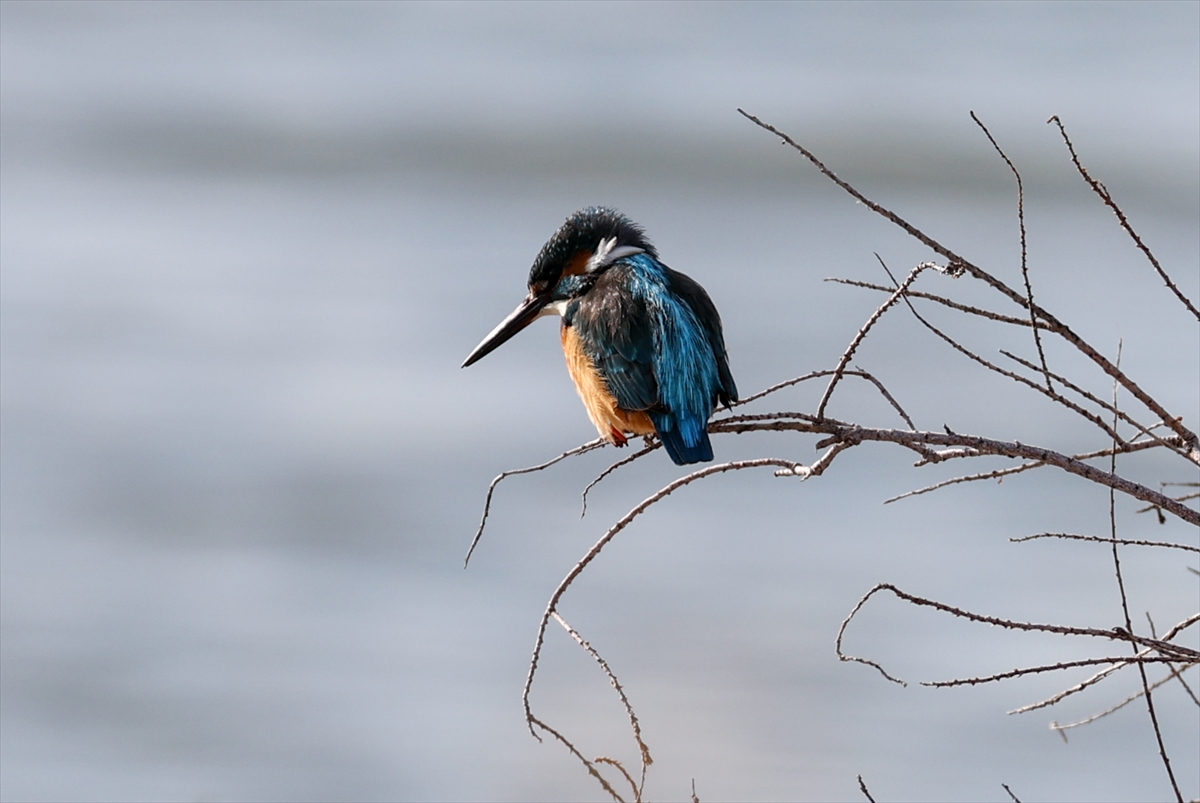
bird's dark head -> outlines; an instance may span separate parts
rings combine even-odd
[[[603,207],[589,207],[572,214],[543,247],[532,265],[528,282],[531,293],[571,296],[555,292],[565,277],[596,275],[621,258],[644,252],[657,259],[657,254],[642,228],[614,209]]]
[[[572,214],[543,247],[533,263],[528,280],[529,292],[525,300],[485,338],[467,358],[462,367],[472,364],[501,345],[534,320],[546,314],[561,313],[566,301],[586,293],[600,274],[621,258],[644,253],[657,259],[657,253],[642,228],[614,209],[603,207],[589,207]]]

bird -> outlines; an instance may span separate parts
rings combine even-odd
[[[483,358],[540,317],[558,315],[561,320],[561,340],[569,373],[591,420],[603,440],[620,448],[627,445],[628,435],[657,436],[675,465],[685,465],[714,460],[707,424],[718,403],[727,407],[738,400],[737,391],[729,366],[720,316],[708,294],[695,280],[663,263],[643,228],[613,208],[594,206],[572,213],[540,250],[530,270],[527,297],[479,343],[463,363],[464,369]]]

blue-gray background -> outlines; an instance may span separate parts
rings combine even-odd
[[[468,571],[460,564],[492,475],[546,458],[594,436],[565,374],[554,325],[543,321],[467,372],[460,360],[522,296],[528,263],[566,214],[588,203],[612,203],[646,226],[668,262],[703,282],[723,312],[733,369],[744,394],[834,361],[879,298],[819,281],[830,274],[880,281],[873,251],[902,271],[930,254],[860,207],[734,111],[739,105],[787,129],[861,187],[1010,282],[1019,282],[1012,179],[967,116],[977,111],[1025,171],[1035,292],[1110,355],[1124,339],[1123,364],[1174,412],[1197,422],[1196,330],[1072,170],[1047,116],[1057,113],[1186,292],[1198,297],[1198,4],[686,4],[2,3],[2,13],[3,706],[0,793],[5,800],[595,799],[603,795],[565,750],[526,733],[519,696],[536,623],[551,589],[606,525],[679,471],[660,454],[599,486],[581,523],[577,492],[616,455],[610,449],[500,487],[491,528]],[[1121,621],[1108,552],[1091,545],[1006,540],[1042,530],[1106,533],[1107,494],[1072,478],[1034,474],[882,506],[885,497],[982,464],[912,470],[910,453],[870,446],[843,455],[828,475],[802,484],[760,472],[714,478],[680,492],[621,535],[563,601],[562,611],[621,673],[654,754],[648,797],[717,799],[856,799],[859,772],[879,799],[1005,800],[1002,781],[1027,800],[1140,799],[1170,796],[1143,709],[1135,704],[1062,740],[1046,727],[1096,713],[1134,690],[1133,677],[1116,678],[1050,712],[1004,715],[1088,674],[1039,678],[975,689],[901,688],[833,656],[835,629],[860,595],[879,580],[993,615],[1109,627]],[[895,310],[855,360],[881,376],[924,426],[1034,441],[1068,451],[1104,447],[1099,431],[981,374]],[[846,642],[911,681],[980,674],[1109,648],[974,627],[879,599]],[[534,708],[591,754],[635,758],[619,706],[598,669],[561,631],[551,631]],[[1179,553],[1126,552],[1132,607],[1164,628],[1195,610],[1198,584]],[[1199,794],[1197,711],[1175,686],[1160,694],[1160,713],[1186,794]],[[811,460],[814,438],[721,438],[717,457],[767,455]],[[885,426],[896,419],[873,394],[847,381],[831,414]],[[979,348],[1033,354],[1028,337],[939,318]],[[1119,499],[1123,534],[1194,540],[1194,529],[1156,524]],[[1135,470],[1147,482],[1196,478],[1163,458],[1138,457]],[[1053,344],[1050,361],[1107,394],[1107,380]],[[820,386],[783,393],[774,408],[812,410]],[[929,286],[984,299],[970,284],[929,276]]]

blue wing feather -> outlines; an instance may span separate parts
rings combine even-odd
[[[727,363],[719,316],[704,290],[687,276],[671,270],[646,253],[625,258],[600,275],[591,291],[570,305],[563,322],[576,328],[587,353],[623,410],[646,410],[672,460],[680,465],[714,459],[706,425],[718,401],[727,404],[738,397]]]

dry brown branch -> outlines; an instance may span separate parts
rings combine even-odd
[[[935,688],[946,688],[967,685],[971,686],[1035,674],[1057,671],[1078,667],[1119,662],[1123,660],[1130,664],[1139,666],[1149,663],[1165,663],[1170,664],[1173,659],[1167,657],[1146,655],[1146,656],[1124,659],[1117,657],[1107,657],[1057,662],[1053,664],[1022,668],[986,676],[956,679],[944,681],[923,682],[919,685]]]
[[[1121,440],[1115,429],[1111,428],[1097,415],[1083,408],[1054,391],[1051,387],[1043,387],[1025,377],[999,367],[967,348],[932,324],[917,311],[909,299],[904,300],[909,309],[919,322],[957,351],[990,370],[1033,389],[1064,406],[1095,424],[1111,437]],[[895,280],[886,264],[876,253],[876,257],[889,276]]]
[[[640,724],[623,688],[608,664],[592,645],[588,642],[556,612],[552,616],[572,637],[581,646],[587,651],[600,666],[618,695],[625,709],[630,722],[633,735],[639,749],[641,765],[641,784],[634,785],[635,797],[640,801],[645,778],[646,770],[653,762],[649,749],[642,737]],[[621,770],[625,772],[622,765]]]
[[[858,347],[871,329],[884,313],[902,297],[905,291],[925,269],[932,269],[945,272],[945,270],[931,261],[917,265],[891,295],[870,317],[859,330],[842,355],[831,379],[817,407],[817,419],[822,418],[826,407],[835,388]]]
[[[620,761],[609,757],[602,756],[594,759],[595,763],[599,764],[603,763],[614,767],[620,772],[629,784],[635,796],[635,803],[641,803],[642,799],[641,794],[641,790]]]
[[[1146,691],[1139,691],[1124,700],[1099,713],[1066,725],[1061,725],[1056,722],[1051,723],[1050,728],[1055,731],[1060,732],[1088,724],[1109,715],[1144,696]],[[1173,668],[1170,674],[1149,686],[1151,692],[1173,679],[1181,676],[1182,672],[1198,664],[1189,664],[1184,666]]]
[[[1010,714],[1024,713],[1053,705],[1071,695],[1091,686],[1122,668],[1129,666],[1130,662],[1122,660],[1088,678],[1087,680],[1038,703],[1028,705],[1008,712]],[[1198,665],[1194,663],[1187,663],[1177,667],[1167,664],[1171,671],[1168,675],[1151,686],[1152,690],[1179,676],[1186,670]],[[1102,717],[1143,696],[1144,692],[1140,691],[1104,712],[1085,721],[1076,723],[1066,727],[1074,727]]]
[[[1183,677],[1181,673],[1174,676],[1178,679],[1180,685],[1195,705],[1200,708],[1200,700]],[[1145,615],[1150,629],[1151,636],[1157,638],[1157,631],[1153,620],[1149,611],[1145,611]]]
[[[857,777],[857,779],[861,793],[865,796],[870,803],[875,803],[874,799],[871,795],[860,773]]]
[[[732,404],[731,408],[745,405],[778,391],[810,379],[834,375],[836,371],[830,370],[814,372],[779,383]],[[841,375],[861,377],[874,384],[880,392],[908,425],[910,429],[916,429],[915,425],[910,417],[881,382],[871,374],[861,370],[844,370]]]
[[[931,492],[950,485],[1004,477],[1044,466],[1043,462],[1031,462],[1017,466],[978,474],[956,477],[892,497],[883,502],[887,504],[906,498]],[[1121,453],[1130,453],[1157,447],[1161,445],[1170,447],[1171,443],[1162,443],[1157,439],[1153,441],[1140,441],[1127,444],[1119,449]],[[1112,450],[1106,449],[1088,453],[1074,455],[1071,459],[1084,460],[1110,455]]]
[[[1125,622],[1125,630],[1136,656],[1139,654],[1135,640],[1119,553],[1117,532],[1115,491],[1110,488],[1109,497],[1110,540],[1114,569]],[[1142,662],[1136,662],[1150,719],[1159,750],[1160,756],[1178,803],[1183,803],[1183,797],[1174,774],[1158,720],[1152,693],[1145,667]],[[1115,411],[1118,406],[1119,384],[1114,381],[1112,391],[1114,414],[1114,429],[1117,425],[1117,416]],[[1117,461],[1117,443],[1114,437],[1112,457],[1110,459],[1110,471],[1115,474]],[[1117,362],[1119,367],[1123,344],[1118,344]]]
[[[1029,327],[1031,322],[1027,319],[1013,317],[992,311],[954,301],[942,296],[924,291],[910,290],[905,293],[907,297],[929,300],[955,310],[994,321],[1024,327]],[[894,285],[890,287],[869,282],[833,277],[827,277],[822,281],[890,293],[894,291]],[[1037,327],[1044,330],[1050,330],[1046,324],[1039,322],[1034,322]]]
[[[1097,658],[1015,670],[994,675],[920,684],[935,687],[972,685],[1025,675],[1088,665],[1123,662],[1136,663],[1160,663],[1174,661],[1189,662],[1200,661],[1200,651],[1163,640],[1139,636],[1121,628],[1106,629],[1071,627],[1061,625],[1014,621],[974,613],[939,602],[907,593],[888,583],[879,583],[861,598],[840,626],[835,644],[835,650],[840,660],[861,663],[874,667],[889,680],[906,686],[904,681],[892,676],[877,663],[866,659],[848,655],[842,651],[842,639],[848,626],[870,598],[880,591],[887,591],[911,604],[933,608],[960,618],[1007,629],[1084,636],[1127,642],[1156,651],[1158,656],[1136,654],[1129,658]],[[1180,630],[1174,628],[1169,637],[1174,637]]]
[[[1021,294],[991,274],[956,253],[891,211],[870,199],[835,174],[810,152],[785,133],[739,108],[738,112],[755,124],[778,137],[786,144],[799,152],[828,178],[870,210],[895,224],[911,236],[948,260],[946,271],[952,275],[966,273],[989,286],[1043,321],[1049,329],[1072,345],[1128,391],[1143,405],[1171,427],[1181,439],[1191,461],[1200,466],[1200,443],[1196,434],[1183,425],[1181,420],[1170,415],[1163,406],[1102,354],[1056,317],[1040,306],[1032,304]]]
[[[582,454],[603,447],[607,443],[602,439],[599,438],[567,451],[543,463],[530,467],[506,471],[494,478],[490,484],[486,495],[484,508],[479,526],[472,540],[464,561],[464,569],[467,565],[483,534],[490,511],[490,507],[494,492],[499,483],[507,477],[541,471],[560,462],[569,457]]]
[[[819,420],[803,413],[787,412],[762,417],[748,416],[732,416],[712,423],[709,432],[793,431],[825,434],[831,436],[817,444],[819,449],[840,441],[855,445],[869,441],[894,443],[926,453],[932,463],[959,457],[992,455],[1031,460],[1056,467],[1106,487],[1110,487],[1145,502],[1159,505],[1166,511],[1190,523],[1200,525],[1200,512],[1148,487],[1090,465],[1082,461],[1049,449],[1015,442],[1000,441],[951,432],[912,431],[868,428],[827,418]],[[929,450],[929,446],[944,446],[952,449],[938,452]]]
[[[532,713],[530,695],[549,621],[556,614],[559,601],[573,582],[586,567],[616,535],[648,508],[680,488],[706,477],[731,471],[768,466],[793,469],[798,465],[793,461],[771,458],[765,458],[712,465],[693,472],[668,484],[637,505],[617,522],[591,547],[559,584],[548,603],[539,625],[522,696],[523,705],[531,732],[536,736],[532,725],[538,724]]]
[[[1025,327],[1031,327],[1031,321],[960,303],[936,294],[910,289],[905,291],[904,296],[909,299],[918,298],[932,301],[955,310],[998,322]],[[1040,368],[1005,350],[1000,350],[1001,354],[1033,370],[1038,370],[1099,406],[1111,412],[1111,405],[1072,382],[1066,377],[1050,371],[1044,366]],[[893,293],[896,288],[862,281],[837,278],[826,278],[825,281],[884,292]],[[1157,426],[1163,426],[1163,423],[1147,428],[1122,411],[1119,418],[1139,430],[1139,434],[1148,434]],[[1044,323],[1033,321],[1034,328],[1049,329]],[[1176,447],[1170,447],[1185,457],[1189,457],[1186,452]],[[1017,375],[1005,374],[1011,378]]]
[[[1114,543],[1113,539],[1093,536],[1063,533],[1040,533],[1040,534],[1011,538],[1010,542],[1016,543],[1045,538],[1052,538],[1087,541],[1102,543]],[[1200,553],[1200,547],[1169,542],[1126,539],[1116,539],[1116,544],[1179,549]]]
[[[586,486],[581,495],[582,502],[580,519],[586,517],[588,495],[591,490],[605,478],[620,468],[633,462],[645,455],[658,448],[662,444],[656,439],[642,449],[612,464],[603,471]]]
[[[1127,661],[1122,659],[1111,666],[1096,673],[1083,681],[1044,700],[1018,708],[1008,712],[1010,714],[1024,713],[1053,705],[1065,698],[1081,691],[1099,682],[1115,672],[1129,665]],[[1185,619],[1173,627],[1162,639],[1168,641],[1187,628],[1200,621],[1200,612]],[[1145,649],[1137,655],[1149,655],[1149,649]]]
[[[586,767],[588,771],[611,797],[619,803],[626,803],[624,800],[598,770],[593,762],[588,760],[566,737],[553,728],[534,717],[529,716],[527,720],[531,729],[535,726],[549,733],[565,746]],[[534,732],[535,737],[541,742],[541,738]]]
[[[1132,227],[1123,211],[1116,203],[1104,184],[1093,178],[1081,162],[1060,118],[1055,114],[1046,122],[1055,124],[1058,128],[1071,157],[1074,166],[1088,185],[1115,214],[1121,226],[1134,241],[1138,249],[1142,251],[1166,285],[1176,297],[1199,321],[1200,311],[1178,288],[1151,251]]]
[[[1043,373],[1046,379],[1047,390],[1053,391],[1050,374],[1041,341],[1036,315],[1033,311],[1036,307],[1028,271],[1026,226],[1025,228],[1023,184],[1019,171],[979,118],[972,110],[969,115],[984,133],[993,147],[1007,165],[1015,178],[1017,186],[1017,204],[1020,235],[1021,271],[1030,313],[1029,322],[1032,330],[1036,348],[1040,359]]]
[[[1200,466],[1198,437],[1121,368],[1120,347],[1112,361],[1035,301],[1030,277],[1022,175],[979,117],[970,114],[1016,179],[1022,289],[1012,287],[859,192],[782,131],[739,109],[741,114],[801,154],[835,184],[873,212],[890,221],[945,260],[945,267],[931,261],[921,262],[899,282],[876,253],[893,286],[842,279],[827,280],[888,294],[852,337],[833,369],[815,371],[775,384],[730,406],[740,407],[811,379],[830,377],[813,414],[785,411],[752,414],[726,413],[710,422],[708,431],[714,435],[772,432],[819,436],[814,446],[823,453],[809,466],[783,457],[733,461],[700,468],[667,484],[628,511],[602,535],[561,580],[548,601],[539,625],[522,695],[528,728],[539,741],[538,729],[551,734],[568,748],[616,801],[622,799],[597,766],[612,766],[627,780],[635,801],[640,801],[651,759],[638,719],[620,682],[600,653],[563,619],[558,609],[565,592],[614,537],[648,509],[682,487],[707,477],[747,468],[774,467],[776,477],[812,478],[827,472],[841,453],[868,442],[891,443],[918,454],[917,467],[956,459],[1000,457],[1020,463],[952,478],[888,499],[886,503],[961,483],[998,479],[1038,468],[1052,467],[1109,489],[1110,537],[1050,532],[1010,539],[1014,542],[1051,538],[1110,544],[1124,622],[1121,627],[1095,628],[1017,621],[979,614],[902,591],[890,583],[879,583],[862,596],[838,629],[834,647],[839,660],[871,665],[888,680],[906,685],[874,661],[843,653],[843,640],[850,623],[877,592],[887,591],[904,601],[970,621],[1011,630],[1093,638],[1128,643],[1133,654],[1060,661],[975,677],[921,683],[932,688],[973,685],[1087,666],[1103,667],[1085,680],[1046,699],[1010,712],[1017,713],[1044,708],[1089,688],[1126,667],[1137,666],[1143,690],[1097,716],[1066,726],[1052,726],[1060,732],[1100,718],[1144,696],[1161,758],[1179,801],[1180,796],[1155,709],[1153,692],[1175,677],[1198,706],[1197,696],[1181,675],[1200,662],[1200,651],[1173,641],[1183,630],[1200,621],[1198,612],[1158,638],[1151,620],[1149,637],[1133,632],[1118,546],[1180,549],[1200,553],[1200,547],[1170,542],[1117,538],[1116,492],[1144,502],[1164,523],[1168,514],[1193,525],[1200,525],[1200,512],[1187,503],[1200,497],[1196,492],[1169,493],[1166,487],[1196,483],[1159,483],[1158,491],[1117,471],[1117,455],[1163,449]],[[920,431],[883,382],[850,363],[882,318],[902,300],[919,322],[952,348],[986,370],[1030,388],[1104,432],[1108,447],[1078,454],[1012,440],[1001,440],[956,432],[944,425],[941,431]],[[617,759],[604,756],[589,761],[562,735],[534,716],[530,703],[549,620],[554,619],[598,663],[624,706],[642,762],[640,784]],[[1000,351],[1034,378],[996,365],[923,317],[915,305],[921,299],[969,316],[1032,329],[1038,362]],[[835,390],[847,375],[871,382],[909,429],[871,427],[828,417]],[[1010,315],[914,288],[920,275],[929,269],[957,278],[967,274],[1018,307],[1021,315]],[[1112,379],[1112,402],[1049,369],[1043,335],[1059,337]],[[1182,295],[1100,182],[1093,180],[1080,162],[1060,120],[1051,118],[1058,126],[1078,172],[1109,207],[1179,300],[1200,319],[1194,305]],[[467,556],[468,562],[485,529],[495,488],[505,477],[541,470],[605,444],[598,439],[536,466],[500,474],[489,486],[483,515]],[[608,466],[582,490],[583,514],[592,487],[658,448],[658,442],[648,438],[644,448]],[[1167,676],[1150,684],[1145,665],[1167,664]],[[1137,401],[1132,412],[1123,411],[1116,396],[1122,388]],[[873,800],[860,775],[859,789],[868,800]],[[1107,468],[1088,462],[1108,457]],[[1006,783],[1002,785],[1011,799],[1018,800]],[[1130,428],[1134,434],[1123,438],[1120,430]]]

